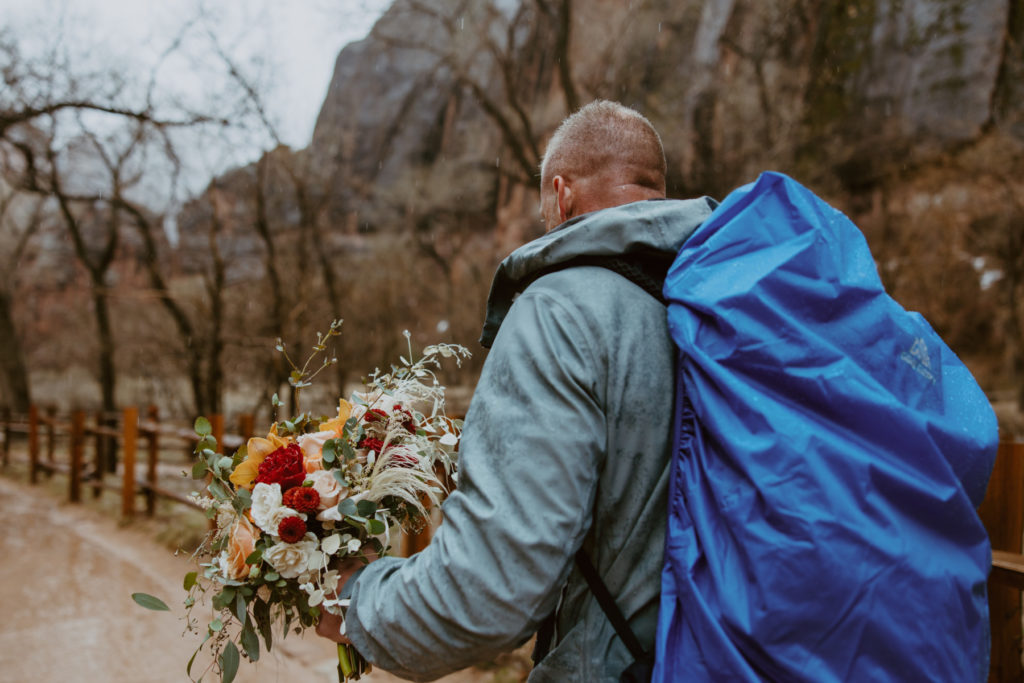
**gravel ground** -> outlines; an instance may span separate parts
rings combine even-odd
[[[0,602],[4,617],[0,622],[0,680],[15,682],[81,682],[132,683],[189,681],[184,667],[200,640],[184,630],[182,577],[191,567],[186,557],[177,557],[140,530],[119,525],[115,519],[87,507],[60,502],[41,490],[0,477],[0,516],[6,528],[0,536]],[[334,644],[311,634],[303,639],[294,635],[279,643],[255,665],[243,661],[236,681],[243,683],[297,682],[336,683]],[[488,683],[494,680],[516,680],[471,668],[440,680],[446,683]],[[129,596],[134,592],[145,592],[161,598],[173,609],[171,613],[140,609]],[[400,680],[381,671],[363,678],[370,683],[384,683]],[[192,674],[202,670],[198,658]]]

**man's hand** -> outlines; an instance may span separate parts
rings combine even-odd
[[[340,633],[342,618],[338,615],[322,612],[316,628],[317,634],[323,637],[342,644],[350,644],[348,638]],[[337,568],[339,575],[338,587],[339,591],[347,583],[354,573],[366,565],[361,559],[351,558],[338,563]],[[372,550],[366,553],[367,559],[371,561],[378,559],[378,555]]]

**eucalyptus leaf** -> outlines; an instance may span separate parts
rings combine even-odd
[[[213,480],[208,484],[208,489],[213,496],[220,501],[224,501],[229,497],[220,482]]]
[[[234,679],[238,671],[240,656],[237,648],[232,641],[228,641],[220,657],[220,662],[222,670],[222,683],[231,683]]]
[[[233,466],[233,461],[231,457],[224,456],[219,459],[218,464],[219,469],[224,470],[230,470]]]
[[[271,571],[266,573],[264,577],[267,583],[271,583],[276,581],[281,577],[275,572]]]
[[[363,517],[372,517],[377,509],[377,503],[369,500],[362,500],[357,503],[357,513]]]
[[[139,605],[144,608],[156,611],[170,611],[170,608],[161,600],[149,594],[136,592],[131,595],[132,599]]]
[[[240,623],[244,623],[246,618],[247,608],[247,604],[244,595],[239,592],[236,596],[234,609],[234,613]]]
[[[193,571],[185,575],[183,584],[184,590],[188,591],[197,584],[197,572]]]
[[[211,424],[207,418],[201,416],[195,419],[194,428],[195,433],[201,437],[204,437],[212,433],[212,428]]]
[[[340,515],[345,516],[352,516],[358,514],[357,505],[349,498],[345,498],[339,502],[337,509]]]
[[[220,618],[216,618],[209,623],[208,627],[211,632],[220,632],[223,628],[223,623]]]
[[[272,633],[269,604],[257,598],[254,602],[252,612],[258,629],[263,638],[266,649],[270,652],[272,645]]]
[[[245,652],[250,661],[257,662],[260,655],[259,639],[255,631],[248,625],[241,632],[240,641]]]
[[[263,549],[261,548],[257,548],[249,555],[245,558],[245,563],[249,565],[255,565],[262,561]]]
[[[193,665],[195,659],[202,647],[202,643],[193,653],[189,660],[187,664],[186,670],[186,674],[191,678],[191,669]]]
[[[332,463],[337,459],[337,455],[336,451],[339,441],[338,439],[329,439],[324,443],[322,451],[322,460],[326,463]]]
[[[369,533],[373,535],[378,535],[383,533],[386,531],[386,527],[384,523],[379,520],[375,519],[370,519],[367,523],[366,527]]]
[[[192,478],[197,480],[204,478],[207,472],[207,465],[204,460],[200,459],[195,462],[192,468],[191,474]]]

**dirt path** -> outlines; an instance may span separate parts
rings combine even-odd
[[[4,527],[0,540],[0,680],[15,682],[83,682],[132,683],[189,681],[184,668],[199,640],[192,634],[184,633],[182,576],[190,569],[187,559],[172,554],[139,531],[118,526],[117,521],[85,507],[58,502],[41,491],[0,477],[0,518]],[[288,637],[255,665],[243,662],[236,681],[243,683],[297,682],[336,683],[335,650],[331,643],[312,634],[307,638]],[[129,595],[140,591],[163,598],[173,612],[152,612],[138,607]],[[469,670],[441,679],[446,683],[482,683],[492,676]],[[400,680],[379,671],[363,679],[371,683],[382,683]]]

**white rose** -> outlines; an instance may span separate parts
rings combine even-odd
[[[323,510],[331,507],[336,506],[342,496],[347,493],[347,488],[343,487],[337,480],[331,471],[324,470],[317,470],[307,475],[306,480],[312,482],[312,487],[316,490],[320,498],[319,510]]]
[[[286,516],[297,516],[304,520],[307,516],[282,505],[282,494],[280,485],[276,483],[272,484],[259,483],[253,488],[251,512],[254,523],[264,532],[277,537],[279,524]]]
[[[307,570],[310,554],[317,549],[318,543],[315,534],[307,533],[303,539],[295,543],[278,543],[265,550],[262,557],[284,578],[295,578]]]

